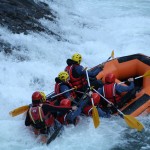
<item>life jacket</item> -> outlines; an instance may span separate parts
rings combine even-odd
[[[88,105],[90,106],[85,106],[83,110],[83,113],[87,116],[91,116],[92,114],[92,105]]]
[[[78,90],[79,89],[83,87],[83,86],[87,85],[87,81],[85,77],[86,76],[82,76],[75,78],[73,75],[73,70],[75,66],[78,66],[78,64],[73,64],[75,65],[67,66],[65,69],[65,71],[67,71],[69,75],[70,79],[69,82],[73,85],[71,86],[76,86]]]
[[[75,122],[71,122],[66,119],[68,113],[65,114],[60,116],[57,116],[57,120],[62,124],[66,125],[71,124],[77,125],[79,121],[79,117],[76,117],[74,121]],[[72,112],[71,109],[70,112]]]
[[[55,86],[55,94],[57,94],[61,93],[60,90],[60,88],[61,84],[65,84],[71,88],[72,88],[72,87],[71,83],[56,83]],[[76,98],[76,95],[74,91],[70,91],[70,96],[74,98]],[[57,99],[60,100],[65,99],[65,98],[62,93],[61,95],[59,95]]]
[[[121,97],[118,93],[117,94],[115,89],[116,83],[111,83],[109,84],[105,84],[103,87],[103,93],[104,97],[114,104],[116,105],[119,101],[120,102]]]
[[[52,126],[54,123],[54,119],[53,115],[49,112],[48,114],[44,115],[42,108],[42,104],[40,105],[35,107],[31,107],[29,110],[29,114],[31,121],[32,119],[33,127],[35,127],[37,129],[43,129],[43,128]]]

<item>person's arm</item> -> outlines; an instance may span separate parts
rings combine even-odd
[[[103,86],[101,89],[100,87],[97,91],[102,95],[103,95]]]
[[[117,92],[122,93],[123,92],[127,92],[133,89],[134,89],[134,83],[135,82],[131,81],[129,86],[125,86],[120,84],[116,84],[116,88],[115,86]]]
[[[61,93],[66,91],[67,90],[71,89],[66,85],[60,85],[60,91]],[[71,93],[69,92],[65,92],[67,93],[61,94],[66,98],[67,98],[71,97]]]
[[[46,114],[50,111],[52,113],[60,112],[65,113],[72,109],[72,107],[59,106],[55,106],[50,104],[44,104],[42,105],[42,109],[44,113],[45,114]]]
[[[88,71],[89,78],[90,77],[94,77],[101,71],[102,71],[101,67],[98,67],[90,71]],[[84,66],[82,66],[78,65],[80,66],[76,66],[75,71],[76,69],[77,74],[81,76],[84,75],[86,76],[86,70],[82,67]]]

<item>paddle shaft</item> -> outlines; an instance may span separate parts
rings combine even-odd
[[[28,110],[29,107],[29,105],[22,106],[11,111],[10,111],[10,113],[12,116],[16,116],[19,115],[25,112],[26,111]],[[63,92],[53,96],[51,98],[53,98],[65,93],[71,91],[77,88],[72,88],[72,89],[70,89]],[[53,93],[53,92],[52,92]],[[46,96],[47,97],[47,96]],[[30,105],[31,105],[31,104]]]
[[[57,94],[53,96],[46,95],[48,96],[45,97],[50,98],[54,98],[68,92],[76,89],[77,88],[72,88],[70,89],[65,91],[61,93]]]
[[[110,59],[114,57],[114,52],[113,50],[110,57],[108,57],[108,59],[106,61],[100,64],[99,64],[96,66],[88,70],[90,70],[90,71],[96,68],[97,67],[98,67],[102,64],[104,64],[110,60]]]
[[[135,80],[143,77],[143,76],[144,75],[140,76],[134,78]]]
[[[150,77],[150,70],[147,70],[149,71],[145,71],[147,72],[142,75],[134,78],[135,80],[141,78],[146,77]],[[121,84],[122,84],[126,82],[127,81],[123,81],[123,82],[118,83]]]
[[[90,87],[90,83],[88,73],[87,69],[86,68],[86,73],[88,84],[89,88]],[[92,105],[94,106],[93,98],[91,96]],[[90,91],[90,97],[92,93]]]
[[[98,127],[100,123],[100,119],[98,111],[94,105],[93,97],[91,96],[92,94],[91,88],[89,94],[90,95],[92,104],[92,117],[95,129],[96,128]],[[87,68],[86,70],[86,74],[89,88],[90,88],[90,84]]]
[[[109,101],[101,94],[97,91],[98,90],[93,89],[96,93],[100,95],[106,102],[107,100],[107,104],[108,103],[114,107],[120,114],[120,115],[124,116],[123,112],[122,112],[118,109]]]
[[[134,80],[144,77],[144,75],[136,77],[135,76]],[[124,82],[117,83],[119,84],[123,84],[127,81],[122,81]]]
[[[143,123],[140,123],[137,119],[132,116],[128,115],[126,115],[121,111],[118,109],[110,102],[96,90],[94,88],[93,90],[97,93],[106,101],[115,108],[118,112],[121,118],[123,118],[127,124],[130,128],[134,128],[138,130],[138,131],[142,131],[144,128],[145,127],[141,124]]]

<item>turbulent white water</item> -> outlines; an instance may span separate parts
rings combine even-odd
[[[52,0],[40,0],[47,3],[51,8],[57,12],[57,23],[52,23],[44,19],[40,19],[41,23],[54,31],[68,41],[58,41],[54,38],[42,33],[30,33],[29,35],[19,34],[14,34],[7,30],[8,29],[0,26],[0,32],[1,38],[15,46],[20,46],[20,51],[14,50],[12,55],[7,57],[1,52],[0,55],[0,124],[0,149],[13,150],[29,150],[45,150],[49,149],[54,150],[80,150],[110,150],[127,149],[146,150],[150,149],[150,128],[150,116],[137,118],[145,125],[145,130],[143,133],[139,133],[135,130],[130,130],[124,121],[118,117],[109,119],[101,119],[100,126],[96,129],[93,127],[92,118],[83,118],[78,126],[76,127],[71,126],[66,128],[62,135],[48,146],[39,144],[33,135],[24,125],[24,114],[13,118],[9,115],[9,111],[20,106],[32,103],[31,102],[31,96],[34,91],[41,90],[48,94],[54,90],[54,80],[58,73],[63,70],[66,65],[66,59],[71,57],[73,53],[78,52],[82,54],[83,58],[83,66],[91,67],[104,61],[110,56],[113,49],[115,50],[115,57],[139,53],[149,55],[150,43],[150,0],[77,0]],[[19,62],[16,56],[21,56],[25,58],[25,61]]]

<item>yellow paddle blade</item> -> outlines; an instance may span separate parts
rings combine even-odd
[[[149,70],[142,76],[145,77],[150,76],[150,70]]]
[[[111,54],[111,57],[114,58],[114,49]]]
[[[92,113],[93,122],[96,129],[99,125],[100,123],[100,120],[98,112],[95,106],[93,106]]]
[[[126,122],[130,128],[134,128],[138,130],[138,131],[142,131],[144,128],[144,127],[137,119],[132,116],[128,115],[124,115],[124,118]]]
[[[29,105],[24,105],[26,106],[22,106],[15,109],[9,112],[9,114],[13,117],[14,117],[23,113],[29,109]]]

